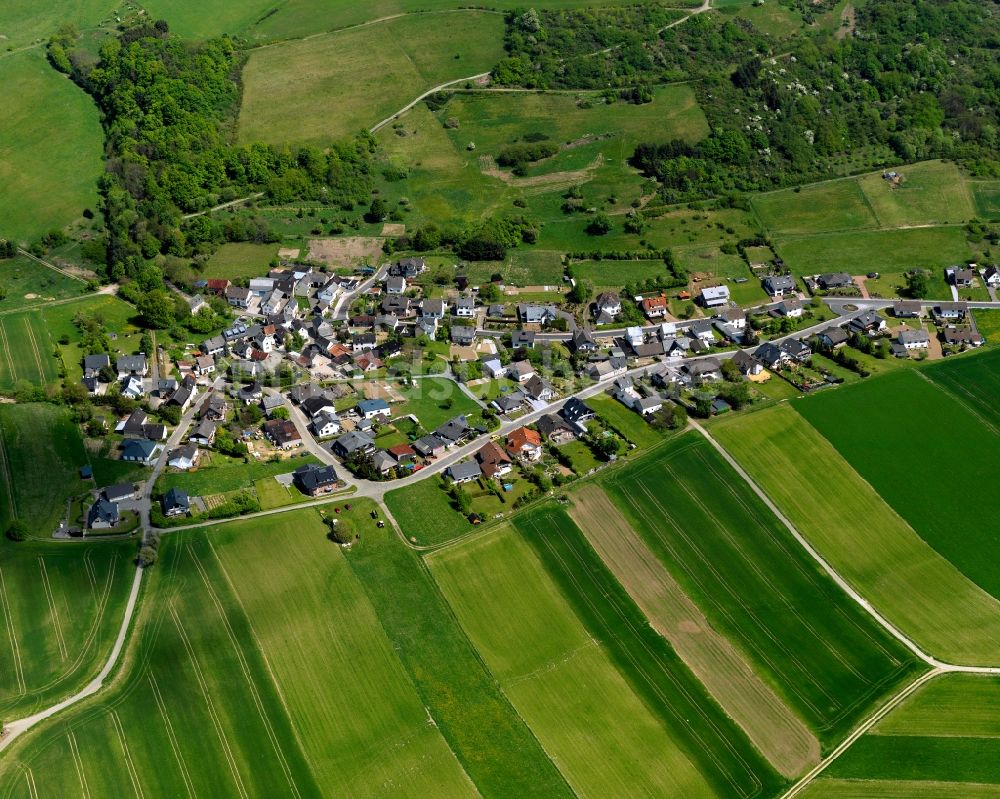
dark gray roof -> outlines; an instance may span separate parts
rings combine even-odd
[[[337,483],[338,478],[335,468],[331,465],[323,465],[309,464],[298,467],[293,473],[295,481],[308,493],[320,488]]]
[[[448,472],[452,479],[457,481],[465,479],[476,478],[482,474],[480,466],[476,461],[466,461],[465,462],[454,464],[448,468]]]
[[[189,498],[186,492],[175,487],[168,490],[164,495],[162,501],[164,512],[180,509],[186,511],[190,508]]]

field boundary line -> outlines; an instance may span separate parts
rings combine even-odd
[[[30,798],[31,799],[38,799],[38,794],[32,770],[27,765],[24,769],[24,774]]]
[[[917,374],[931,385],[957,401],[964,408],[971,412],[982,425],[995,435],[1000,435],[1000,431],[992,420],[982,415],[977,406],[979,399],[976,395],[958,386],[944,385],[927,376],[923,369],[914,369]]]
[[[193,647],[174,606],[171,601],[169,612],[177,630],[179,636],[192,665],[196,681],[205,700],[206,707],[223,749],[225,757],[232,773],[237,790],[244,799],[250,799],[247,792],[228,741],[220,722],[203,673],[197,661]]]
[[[38,370],[39,382],[44,385],[46,381],[44,370],[38,347],[30,321],[29,317],[26,313],[23,318],[24,325],[31,348],[35,364]]]
[[[67,733],[67,738],[80,784],[82,793],[85,799],[91,799],[91,796],[84,771],[82,759],[80,755],[74,732],[70,729]]]
[[[123,726],[116,711],[112,709],[109,714],[114,728],[122,747],[126,768],[133,784],[133,788],[136,794],[139,799],[144,799],[144,793],[142,789],[140,780],[129,750]]]
[[[56,634],[57,643],[61,657],[64,661],[68,658],[68,654],[57,607],[56,606],[50,583],[44,561],[44,557],[38,556],[37,560],[42,577],[42,581],[43,587],[53,620],[53,628]]]
[[[192,799],[196,797],[187,767],[180,749],[172,724],[167,713],[166,705],[152,671],[148,670],[147,675],[158,709],[163,720],[170,744],[189,795]]]
[[[0,603],[3,607],[5,620],[11,644],[12,652],[14,656],[14,664],[17,681],[20,689],[18,696],[24,696],[26,692],[26,686],[24,681],[23,666],[21,659],[19,647],[12,614],[7,597],[7,592],[2,569],[0,569]]]
[[[207,572],[193,548],[188,544],[186,548],[198,571],[212,601],[215,606],[248,686],[255,705],[293,794],[297,797],[301,796],[265,708],[245,657],[230,624],[226,610],[211,584]]]
[[[5,492],[10,502],[10,506],[14,517],[17,518],[17,508],[12,475],[10,471],[8,455],[5,442],[5,428],[0,418],[0,478],[4,483]],[[2,331],[2,322],[0,322],[0,331]]]
[[[5,326],[2,320],[0,320],[0,339],[2,339],[2,343],[8,366],[10,370],[13,383],[17,383],[17,371],[12,356],[9,344],[9,340]]]
[[[866,719],[824,759],[800,779],[795,785],[782,795],[781,799],[793,799],[797,796],[837,759],[842,755],[861,737],[931,679],[947,673],[946,669],[934,668],[918,677],[875,711]]]
[[[17,250],[19,254],[67,277],[85,284],[88,282],[82,278],[47,261],[36,256],[29,251],[19,247]]]

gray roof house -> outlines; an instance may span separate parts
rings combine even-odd
[[[479,464],[475,461],[465,461],[448,467],[446,474],[452,481],[459,484],[476,480],[481,476],[482,472]]]

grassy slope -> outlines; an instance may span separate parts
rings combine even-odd
[[[726,447],[801,532],[838,571],[884,615],[935,656],[956,661],[993,664],[1000,659],[1000,603],[962,576],[954,566],[930,548],[848,464],[836,449],[786,403],[748,415],[732,415],[711,425],[711,433]]]
[[[835,585],[819,572],[773,516],[709,446],[692,432],[632,467],[617,472],[605,482],[610,495],[653,550],[715,626],[739,644],[770,683],[828,745],[838,740],[872,704],[913,670],[912,658],[843,597]]]
[[[588,403],[598,415],[612,428],[628,441],[637,445],[640,450],[658,443],[663,440],[663,434],[651,426],[644,418],[634,411],[626,407],[616,399],[605,395],[601,395],[590,399]]]
[[[5,186],[0,198],[0,236],[28,243],[50,230],[61,228],[80,217],[85,207],[97,208],[97,180],[102,170],[102,134],[97,109],[85,93],[56,71],[46,61],[41,48],[0,58],[0,77],[8,102],[0,122],[0,185]]]
[[[240,459],[230,459],[220,455],[212,454],[211,465],[189,472],[171,472],[164,474],[160,487],[164,491],[173,487],[180,488],[191,495],[213,494],[249,488],[259,479],[292,472],[296,468],[307,463],[319,463],[316,458],[308,455],[275,462],[255,462],[245,463]]]
[[[72,758],[66,756],[71,733],[81,756],[77,763],[93,797],[130,793],[131,774],[142,774],[144,796],[329,795],[375,796],[390,790],[401,795],[470,796],[471,786],[426,716],[341,553],[329,543],[314,511],[277,516],[266,525],[244,521],[203,532],[175,534],[163,541],[160,562],[149,576],[148,593],[118,687],[27,739],[5,758],[5,786],[9,790],[20,763],[31,768],[40,796],[66,795],[81,791]],[[366,663],[363,672],[356,668],[359,656]]]
[[[785,190],[760,195],[752,198],[752,205],[764,224],[773,231],[785,234],[803,234],[862,228],[875,228],[878,223],[856,181],[852,179],[832,181],[804,187],[799,190]]]
[[[203,278],[224,278],[236,282],[266,275],[270,268],[270,262],[277,256],[277,245],[264,245],[249,243],[235,242],[223,244],[209,259],[202,274]]]
[[[117,334],[116,340],[112,342],[113,359],[119,354],[133,354],[138,351],[141,332],[133,322],[136,315],[135,309],[124,301],[114,296],[101,295],[82,299],[78,302],[69,303],[42,310],[43,326],[48,331],[51,342],[56,343],[65,335],[71,342],[67,345],[58,344],[67,372],[67,379],[76,380],[82,378],[82,359],[87,353],[79,346],[79,332],[73,322],[74,317],[79,313],[96,316],[102,319],[108,331]]]
[[[894,189],[877,173],[860,177],[857,182],[882,227],[889,227],[908,225],[952,224],[965,222],[975,216],[971,193],[964,176],[956,164],[937,161],[931,161],[905,166],[900,169],[906,179]]]
[[[567,797],[573,794],[532,733],[508,701],[463,632],[418,556],[406,548],[388,527],[365,530],[347,555],[347,560],[374,607],[382,625],[411,678],[424,705],[483,796]]]
[[[970,412],[967,406],[916,371],[899,371],[875,381],[863,382],[796,403],[796,409],[821,432],[890,505],[931,545],[979,585],[1000,599],[1000,527],[993,490],[1000,451],[1000,429]],[[948,463],[954,453],[960,453],[960,463]],[[991,364],[976,362],[986,370]],[[871,434],[879,430],[876,444]]]
[[[416,96],[442,82],[488,71],[502,55],[503,19],[498,14],[467,12],[444,15],[414,15],[355,29],[270,47],[253,52],[244,71],[244,91],[239,133],[241,141],[302,141],[322,145],[370,126],[393,113]]]
[[[131,581],[131,562],[135,547],[134,542],[64,545],[25,543],[16,545],[3,541],[0,545],[0,613],[5,622],[0,633],[0,717],[9,719],[25,716],[59,700],[95,675],[118,629],[120,615]]]
[[[46,268],[23,256],[17,256],[10,260],[0,260],[0,286],[7,295],[0,301],[0,311],[40,305],[51,301],[82,295],[86,288],[84,283],[68,278],[53,270]]]
[[[53,0],[42,5],[32,0],[6,0],[0,7],[0,34],[4,35],[3,47],[22,47],[51,36],[61,24],[69,23],[82,27],[91,27],[110,17],[110,12],[119,4],[114,0]]]
[[[633,692],[606,649],[591,637],[559,585],[547,572],[528,542],[509,528],[428,558],[435,577],[468,633],[507,694],[578,793],[589,795],[615,795],[627,789],[638,793],[664,795],[711,796],[714,792],[656,717]],[[602,755],[607,750],[616,753],[612,759]]]

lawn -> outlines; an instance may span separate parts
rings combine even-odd
[[[1000,599],[1000,526],[993,491],[1000,449],[1000,429],[993,421],[976,415],[961,401],[914,370],[903,370],[798,402],[795,407],[923,538],[970,579]],[[941,476],[955,469],[960,476],[961,490]],[[872,431],[878,430],[878,446],[873,446]],[[960,463],[954,463],[953,453],[960,453]],[[988,371],[992,364],[988,362],[981,365]]]
[[[0,126],[0,182],[4,187],[0,201],[0,238],[9,238],[22,243],[31,243],[50,230],[60,229],[81,218],[84,208],[98,209],[97,181],[103,170],[103,137],[97,107],[83,91],[49,65],[41,47],[0,58],[0,81],[8,99]],[[16,0],[17,10],[27,11],[29,4]],[[44,15],[52,24],[45,35],[53,33],[58,23]],[[30,16],[37,16],[37,4],[31,4]],[[92,5],[104,5],[96,0],[85,0]],[[12,32],[0,23],[0,31]]]
[[[56,360],[52,353],[52,343],[41,313],[37,311],[22,311],[0,316],[0,390],[9,392],[13,390],[18,382],[23,381],[36,385],[47,385],[58,380],[58,368]]]
[[[636,444],[638,449],[645,449],[663,440],[663,434],[654,428],[641,416],[610,396],[602,395],[590,398],[587,402],[602,420],[628,442]]]
[[[426,430],[432,431],[452,418],[461,414],[474,415],[480,407],[471,399],[451,380],[444,378],[421,378],[408,387],[402,388],[399,392],[407,399],[404,403],[391,406],[394,417],[413,414],[418,418]]]
[[[692,430],[651,456],[613,473],[603,482],[606,491],[634,528],[714,626],[744,650],[756,668],[827,747],[840,740],[872,706],[915,670],[915,660],[857,607],[814,564],[773,515],[707,442]]]
[[[133,354],[137,352],[142,331],[135,325],[136,309],[115,296],[101,295],[82,298],[77,301],[39,310],[43,322],[43,327],[47,330],[49,346],[57,346],[62,356],[68,380],[76,381],[82,378],[82,358],[90,352],[84,352],[79,343],[80,333],[73,320],[78,313],[102,319],[109,334],[114,337],[111,343],[113,353],[112,360],[119,354]],[[60,340],[68,340],[68,344],[59,344]]]
[[[189,472],[173,471],[165,472],[158,482],[158,490],[164,491],[174,487],[181,489],[193,496],[210,495],[252,488],[257,480],[291,472],[300,466],[319,462],[315,457],[305,454],[288,459],[273,461],[258,461],[251,458],[247,463],[215,453],[203,452],[201,464],[198,469]]]
[[[595,261],[585,260],[573,264],[572,271],[575,278],[591,282],[596,291],[607,289],[620,291],[623,286],[630,283],[644,282],[652,278],[665,278],[667,274],[666,266],[662,260],[615,261],[607,260]]]
[[[228,279],[236,283],[247,281],[252,278],[266,276],[270,268],[270,262],[277,257],[277,246],[248,243],[224,243],[209,259],[202,274],[204,279],[213,278]]]
[[[405,537],[421,545],[440,544],[473,529],[467,519],[451,505],[451,499],[442,487],[438,479],[431,477],[405,487],[388,491],[385,496],[385,502]]]
[[[527,538],[538,538],[534,525],[541,525],[558,539],[565,535],[561,521],[570,524],[564,515],[555,523],[547,510],[526,519],[517,531],[507,527],[428,557],[428,563],[444,594],[500,686],[579,795],[615,796],[625,792],[648,795],[711,796],[716,792],[675,737],[678,733],[664,724],[661,715],[669,712],[662,697],[656,711],[645,704],[617,663],[618,652],[606,645],[607,630],[595,639],[593,626],[607,620],[594,609],[582,618],[578,604],[587,602],[597,587],[583,566],[574,572],[587,582],[576,586],[581,595],[570,599],[563,584],[547,567]],[[627,635],[633,632],[621,618],[617,622]]]
[[[0,713],[5,719],[20,718],[50,705],[89,681],[103,662],[120,625],[120,616],[132,579],[135,542],[61,544],[26,542],[15,545],[5,540],[0,542],[0,612],[6,623],[0,640]]]
[[[979,331],[986,339],[989,344],[1000,344],[1000,310],[981,309],[973,312],[976,324]]]
[[[963,231],[956,227],[941,227],[877,231],[860,231],[791,238],[783,234],[776,237],[776,250],[795,275],[806,275],[838,271],[859,274],[875,271],[888,273],[905,271],[914,268],[923,268],[938,272],[947,265],[964,262],[971,254]]]
[[[388,117],[418,95],[439,83],[487,71],[502,57],[503,18],[498,14],[470,11],[445,15],[414,15],[401,17],[369,26],[279,44],[252,51],[243,75],[244,93],[239,125],[239,137],[242,142],[262,141],[274,143],[293,141],[326,146],[335,138],[349,136]]]
[[[0,311],[5,311],[38,305],[53,301],[81,295],[86,292],[86,284],[82,281],[71,279],[60,273],[45,267],[21,255],[12,259],[0,260],[0,289],[4,295],[0,302]]]
[[[752,206],[766,227],[776,234],[807,234],[878,227],[878,222],[855,179],[839,179],[794,189],[789,189],[753,196]]]
[[[818,551],[880,612],[933,655],[955,662],[990,664],[1000,661],[1000,603],[963,576],[952,564],[930,547],[849,464],[839,452],[794,410],[805,401],[794,401],[747,414],[729,415],[712,423],[710,430]],[[927,458],[923,455],[905,461],[909,466]],[[847,386],[833,393],[853,391]]]
[[[2,462],[3,500],[0,504],[0,523],[3,529],[15,518],[25,522],[34,536],[48,539],[66,510],[65,502],[94,485],[79,478],[79,468],[89,462],[79,429],[71,419],[69,411],[65,407],[49,404],[0,404],[0,458]]]
[[[603,465],[594,455],[590,448],[584,443],[578,440],[574,440],[558,447],[562,452],[569,457],[572,465],[572,469],[579,475],[585,475],[592,469],[598,468]]]
[[[311,498],[304,494],[295,486],[285,486],[272,477],[264,477],[254,481],[253,486],[262,510],[266,510],[308,501]]]
[[[496,680],[469,641],[420,558],[400,541],[395,532],[388,527],[364,532],[345,558],[369,598],[387,635],[436,727],[440,730],[483,796],[510,796],[555,799],[574,796],[569,786],[501,689]]]
[[[65,717],[68,724],[50,725],[23,742],[5,758],[5,793],[30,769],[40,797],[68,795],[119,796],[129,792],[141,773],[143,796],[375,796],[390,791],[401,796],[470,796],[472,788],[406,675],[365,594],[337,546],[328,541],[315,510],[273,516],[265,523],[247,520],[200,531],[173,534],[161,543],[159,564],[147,577],[148,602],[143,602],[118,683]]]
[[[897,186],[893,187],[877,173],[866,175],[857,180],[881,227],[897,227],[907,225],[937,225],[953,223],[964,223],[976,215],[965,177],[956,164],[937,161],[929,161],[899,168],[905,179]]]

